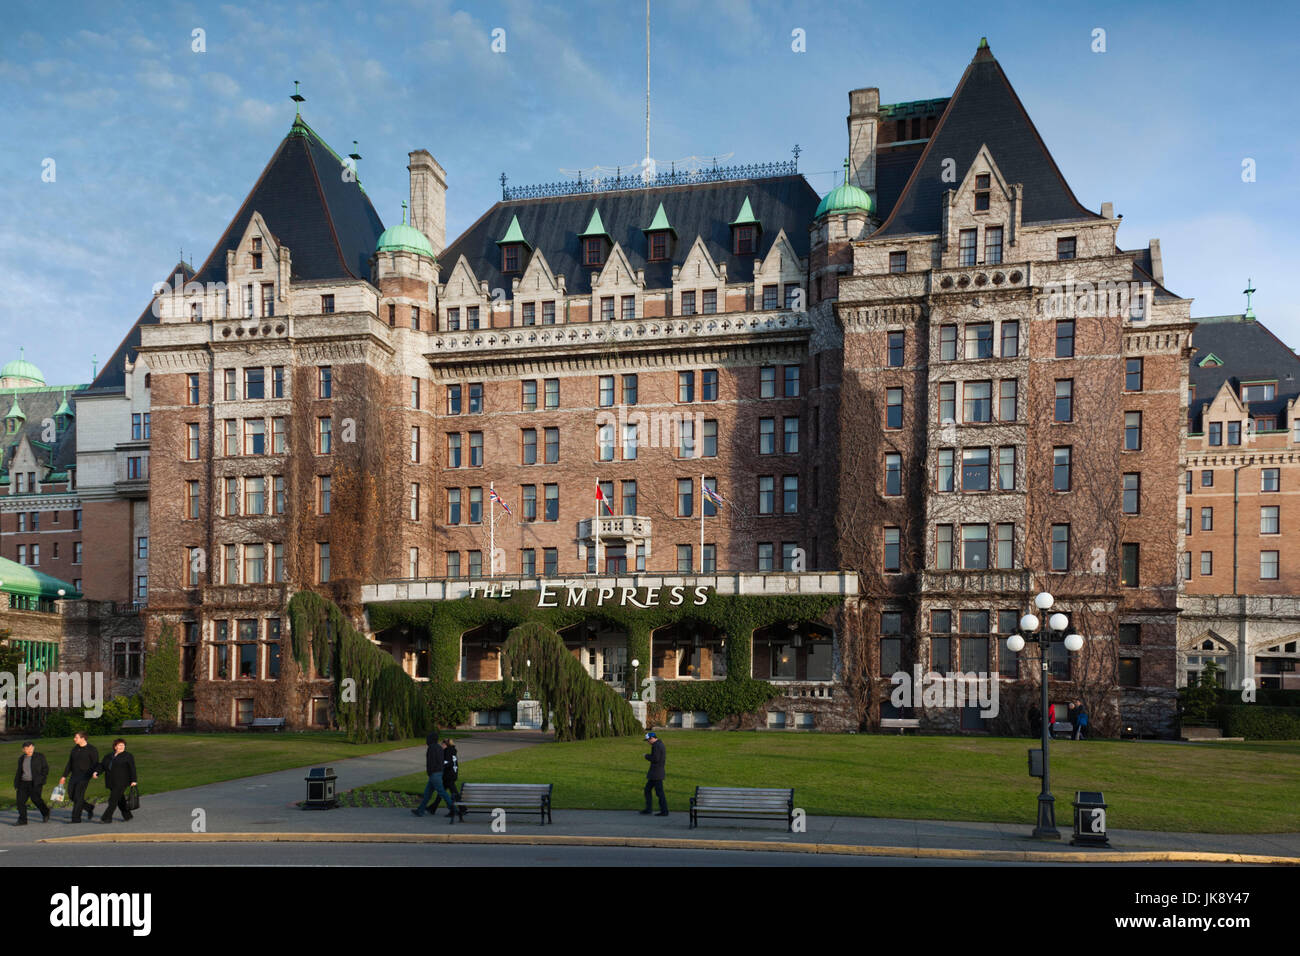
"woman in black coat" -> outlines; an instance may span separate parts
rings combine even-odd
[[[114,741],[113,752],[101,762],[94,776],[98,777],[101,772],[105,775],[106,781],[110,794],[106,810],[101,819],[104,824],[111,823],[114,807],[120,809],[124,821],[130,821],[134,815],[128,810],[125,794],[128,787],[137,786],[137,774],[133,756],[127,752],[125,739],[119,738]]]

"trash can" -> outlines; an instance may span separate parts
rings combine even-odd
[[[307,799],[303,805],[303,809],[330,809],[337,806],[336,789],[336,782],[337,778],[332,768],[324,767],[311,768],[305,780],[307,784]]]
[[[1071,845],[1109,847],[1109,843],[1106,830],[1106,813],[1107,806],[1101,792],[1087,791],[1077,791],[1073,805],[1074,809],[1074,831]]]

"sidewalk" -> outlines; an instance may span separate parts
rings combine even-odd
[[[806,832],[790,834],[779,821],[708,821],[692,831],[684,809],[666,818],[640,816],[631,805],[627,811],[553,810],[553,823],[540,827],[536,815],[509,813],[505,835],[492,832],[488,814],[472,814],[465,824],[451,824],[443,812],[417,819],[407,809],[341,808],[328,811],[303,811],[295,805],[305,797],[305,768],[144,797],[144,810],[129,824],[67,826],[68,810],[59,808],[50,824],[35,822],[24,828],[7,826],[17,818],[14,810],[0,812],[0,848],[47,840],[89,842],[422,842],[426,841],[559,843],[593,845],[692,846],[715,849],[790,850],[887,856],[937,856],[955,859],[1114,860],[1120,854],[1141,854],[1123,858],[1134,862],[1169,860],[1168,854],[1220,854],[1256,856],[1300,864],[1300,833],[1230,835],[1111,830],[1109,851],[1070,846],[1070,808],[1058,801],[1060,841],[1039,841],[1028,836],[1034,822],[1004,824],[852,817],[808,816]],[[333,763],[344,789],[423,770],[424,752],[422,746]],[[462,761],[523,747],[540,738],[520,734],[457,738]],[[192,824],[199,809],[204,812],[206,832],[194,834]]]

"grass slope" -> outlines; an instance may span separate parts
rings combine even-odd
[[[1019,823],[1032,823],[1039,781],[1028,776],[1026,750],[1037,743],[1026,739],[677,731],[661,733],[667,748],[667,791],[671,810],[686,811],[695,785],[794,786],[796,803],[810,814]],[[1108,802],[1108,828],[1221,833],[1290,832],[1300,827],[1300,742],[1192,745],[1097,740],[1052,742],[1052,791],[1057,800],[1058,826],[1070,828],[1075,790],[1101,790]],[[554,783],[556,808],[623,810],[640,807],[648,746],[639,738],[606,739],[544,744],[463,763],[462,781]],[[411,775],[375,784],[371,789],[422,793],[425,776]]]

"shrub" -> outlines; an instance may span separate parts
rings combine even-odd
[[[147,709],[152,717],[163,727],[176,726],[180,701],[185,697],[187,685],[180,677],[181,661],[179,643],[173,626],[169,624],[163,627],[156,645],[146,654],[144,672],[140,690],[140,699],[133,717],[138,718],[142,715],[141,706]]]
[[[1251,739],[1282,740],[1300,739],[1300,707],[1275,707],[1255,704],[1251,705],[1227,706],[1220,708],[1220,722],[1227,736]]]
[[[770,700],[780,695],[780,691],[769,682],[743,677],[729,677],[723,681],[665,682],[659,685],[659,701],[666,710],[707,711],[711,723],[718,724],[725,718],[757,712]]]
[[[56,711],[47,715],[40,735],[45,738],[71,738],[74,734],[79,732],[88,734],[92,732],[92,722],[84,717],[80,711]]]
[[[102,715],[93,721],[89,722],[90,732],[105,734],[115,733],[119,731],[122,723],[127,720],[137,720],[141,718],[142,712],[141,698],[134,696],[118,696],[104,703]]]

